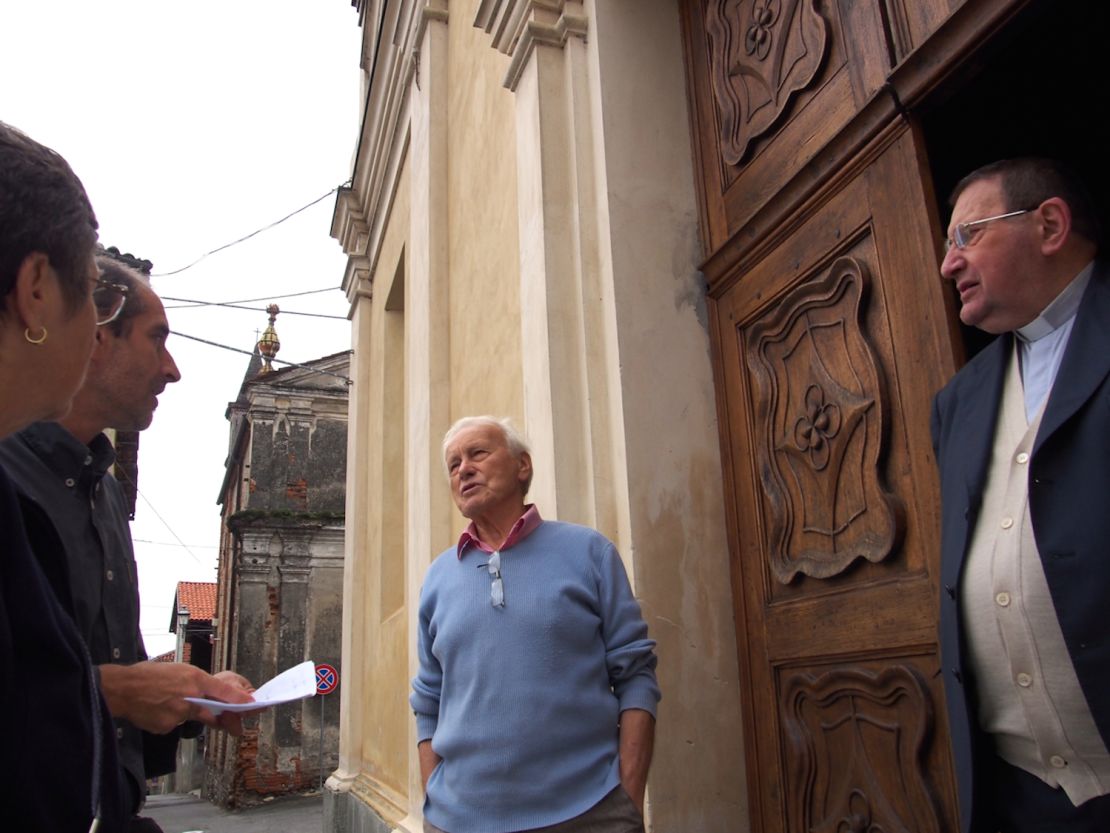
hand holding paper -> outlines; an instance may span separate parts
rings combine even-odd
[[[223,703],[249,701],[250,682],[234,672],[223,671],[213,675],[189,664],[143,661],[125,665],[104,664],[98,667],[101,692],[113,716],[126,719],[143,730],[157,734],[166,734],[186,720],[199,720],[210,726],[238,734],[238,716],[230,714],[217,717],[207,710],[185,701],[186,697],[208,698]]]
[[[232,704],[203,698],[185,697],[188,701],[204,707],[215,715],[228,711],[239,712],[256,710],[314,695],[316,691],[316,679],[315,662],[308,660],[283,672],[253,692],[254,701],[246,703]]]

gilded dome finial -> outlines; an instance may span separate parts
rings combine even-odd
[[[258,342],[257,347],[263,361],[263,366],[258,375],[268,374],[273,371],[272,360],[280,349],[281,344],[274,325],[280,310],[277,304],[270,304],[266,310],[269,315],[269,323]]]

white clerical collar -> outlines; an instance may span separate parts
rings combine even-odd
[[[1034,342],[1050,334],[1075,316],[1083,294],[1089,282],[1093,269],[1094,261],[1091,261],[1056,297],[1041,313],[1028,324],[1018,329],[1015,334],[1024,342]]]

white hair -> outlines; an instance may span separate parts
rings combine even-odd
[[[467,429],[477,427],[490,427],[498,429],[504,438],[507,448],[514,459],[519,460],[523,454],[531,454],[530,446],[526,438],[513,424],[509,418],[489,415],[479,415],[459,418],[446,432],[442,444],[442,454],[446,471],[447,467],[446,457],[449,445],[454,441],[458,434]],[[530,486],[532,477],[530,473],[526,482],[523,483],[523,491],[526,495]],[[447,471],[448,479],[451,472]]]

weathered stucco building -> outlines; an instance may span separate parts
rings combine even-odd
[[[1094,58],[1110,28],[1101,5],[1007,0],[354,0],[363,31],[364,113],[351,184],[338,198],[332,230],[350,257],[344,280],[354,324],[339,766],[328,783],[326,830],[420,831],[422,799],[413,722],[406,699],[415,669],[416,605],[426,566],[462,529],[444,477],[439,442],[453,419],[478,412],[511,415],[533,440],[536,477],[531,493],[544,516],[592,525],[616,541],[659,648],[662,701],[648,796],[649,827],[658,833],[863,829],[938,831],[954,829],[956,807],[935,631],[938,501],[928,422],[931,395],[976,346],[957,324],[954,295],[938,276],[948,191],[962,173],[1000,156],[1039,152],[1085,163],[1105,191],[1103,107],[1072,82],[1104,75]]]
[[[345,352],[281,370],[270,370],[256,354],[237,399],[228,408],[231,438],[226,474],[220,493],[223,523],[218,570],[217,636],[213,670],[232,668],[258,685],[307,659],[340,666],[345,493],[349,354]],[[206,750],[205,794],[213,801],[229,806],[254,803],[267,796],[316,787],[321,773],[334,769],[338,744],[338,700],[333,696],[286,703],[245,719],[241,739],[215,732]]]

